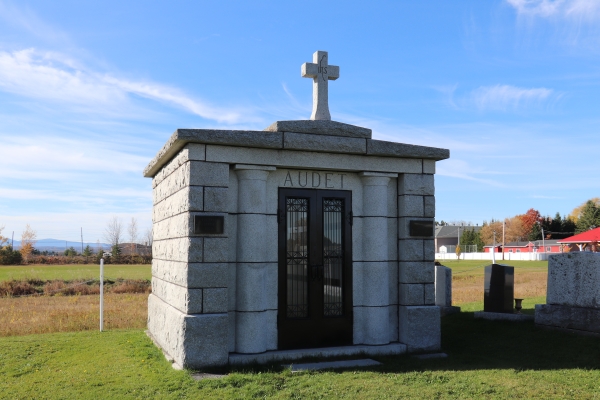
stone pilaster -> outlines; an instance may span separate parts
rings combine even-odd
[[[259,353],[276,348],[277,282],[277,264],[268,259],[268,246],[274,246],[265,240],[267,236],[267,178],[270,171],[275,170],[275,167],[237,164],[234,168],[238,178],[237,255],[236,298],[236,339],[235,351],[239,353]]]
[[[364,172],[360,174],[363,186],[362,245],[362,252],[363,258],[360,262],[361,268],[357,272],[362,273],[362,304],[356,315],[357,319],[356,323],[362,327],[363,344],[377,345],[386,344],[390,342],[389,289],[389,277],[388,226],[388,185],[391,177],[396,177],[396,174],[388,174]]]

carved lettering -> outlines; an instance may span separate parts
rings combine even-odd
[[[312,187],[318,187],[320,186],[321,178],[320,174],[317,172],[313,172],[312,175]],[[318,179],[318,181],[315,185],[315,173]]]
[[[308,182],[308,172],[305,172],[305,183],[306,184],[302,185],[301,180],[301,173],[299,170],[298,175],[298,182],[299,186],[304,187],[306,187]]]
[[[331,178],[332,173],[326,173],[325,176],[325,187],[328,188],[334,188],[334,186],[329,186],[329,185]]]
[[[341,177],[341,188],[343,188],[344,182],[344,176],[347,174],[339,174]]]
[[[292,185],[293,187],[293,184],[291,176],[289,171],[288,170],[284,184],[285,187],[289,181],[291,187]]]

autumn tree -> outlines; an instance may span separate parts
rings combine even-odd
[[[502,234],[503,226],[502,222],[498,221],[493,221],[489,223],[485,222],[484,223],[479,233],[481,241],[486,245],[493,245],[494,230],[496,233],[496,244],[501,243],[502,239]]]
[[[586,202],[580,212],[576,224],[576,233],[584,232],[597,227],[600,227],[600,208],[594,200],[595,199],[591,199]]]
[[[538,210],[531,208],[524,214],[519,216],[521,220],[524,239],[531,240],[535,240],[541,236],[541,230],[538,224],[544,220]]]
[[[33,251],[36,242],[37,236],[36,231],[31,228],[29,224],[27,224],[25,229],[22,233],[21,238],[21,245],[20,252],[24,261],[27,262],[29,257]]]
[[[122,224],[120,220],[117,216],[113,216],[109,221],[105,229],[105,238],[111,245],[111,251],[113,256],[117,257],[121,253],[119,245],[122,241]]]

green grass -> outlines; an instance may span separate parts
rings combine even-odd
[[[485,266],[491,265],[491,261],[487,260],[438,260],[443,265],[452,269],[453,275],[466,273],[469,275],[483,275]],[[515,267],[515,272],[518,272],[519,270],[535,272],[536,271],[547,271],[548,265],[548,261],[521,261],[497,260],[497,263]]]
[[[446,359],[418,360],[409,356],[376,357],[385,364],[378,367],[331,371],[319,371],[294,374],[276,364],[225,370],[229,375],[223,379],[194,381],[186,371],[175,371],[141,330],[69,333],[0,338],[0,398],[103,398],[196,398],[200,399],[249,398],[311,399],[316,398],[336,399],[341,398],[371,399],[400,398],[569,398],[587,399],[600,398],[600,349],[598,338],[579,336],[537,328],[531,323],[515,323],[475,320],[472,314],[464,312],[442,318],[442,348],[450,356]]]
[[[0,266],[0,281],[29,279],[50,280],[67,280],[65,281],[79,280],[98,279],[100,271],[99,265],[89,264],[80,265],[72,264],[67,265],[34,265],[12,266]],[[151,264],[137,265],[114,265],[105,265],[104,272],[105,279],[116,280],[117,278],[130,279],[151,279]]]

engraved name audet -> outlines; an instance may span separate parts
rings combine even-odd
[[[342,189],[344,188],[344,178],[347,174],[336,173],[332,172],[301,171],[287,171],[284,183],[283,184],[284,187],[300,187]]]

